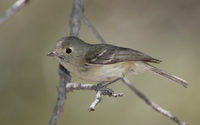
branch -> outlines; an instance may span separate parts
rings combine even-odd
[[[66,87],[65,87],[67,83],[69,83],[71,79],[70,73],[61,65],[59,65],[59,70],[58,70],[60,78],[60,84],[58,90],[58,95],[56,105],[54,109],[54,111],[52,117],[50,121],[50,125],[56,125],[59,117],[63,109],[66,98]]]
[[[0,24],[1,24],[7,20],[13,15],[17,13],[20,9],[26,5],[30,0],[19,0],[15,3],[3,13],[0,17]]]
[[[90,29],[96,37],[101,43],[105,44],[106,42],[103,38],[98,32],[95,28],[89,21],[85,16],[86,15],[82,14],[82,18],[85,23]]]
[[[75,90],[96,90],[96,86],[98,85],[88,84],[74,83],[68,83],[66,86],[67,92],[69,92]]]
[[[186,125],[186,123],[179,120],[177,120],[179,119],[171,114],[171,113],[164,109],[159,106],[153,102],[150,101],[145,95],[135,88],[131,82],[125,77],[123,78],[122,79],[122,80],[135,94],[145,102],[146,102],[146,104],[150,106],[156,111],[167,117],[173,121],[179,124],[180,125]]]
[[[95,100],[93,102],[90,106],[88,110],[90,113],[90,111],[94,111],[97,104],[100,103],[101,99],[102,101],[102,95],[101,97],[102,93],[101,91],[97,91]]]
[[[73,0],[73,6],[71,15],[70,20],[70,36],[78,36],[81,24],[80,25],[81,17],[82,14],[84,9],[83,3],[83,0]]]
[[[97,85],[90,84],[74,83],[68,83],[66,86],[67,92],[69,92],[75,90],[92,90],[96,91],[96,97],[95,99],[90,106],[88,110],[90,111],[94,111],[96,106],[97,106],[97,105],[102,99],[102,95],[107,95],[111,97],[119,97],[123,96],[123,93],[119,93],[115,94],[113,90],[108,88],[106,87],[108,86],[101,86],[97,84]]]
[[[71,77],[69,71],[66,69],[65,69],[60,63],[59,68],[60,84],[58,94],[56,105],[54,109],[54,111],[50,121],[50,125],[56,125],[59,117],[63,109],[64,105],[67,95],[66,96],[67,92],[66,85],[71,82]],[[71,15],[69,25],[70,23],[70,35],[75,36],[77,36],[79,32],[80,28],[80,16],[83,10],[83,0],[74,0],[73,2],[73,6]]]

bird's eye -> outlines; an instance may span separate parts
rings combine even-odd
[[[66,48],[66,53],[69,54],[73,51],[72,50],[71,48]]]

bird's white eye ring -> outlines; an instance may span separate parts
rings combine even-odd
[[[72,50],[71,48],[66,48],[66,53],[69,54],[73,51]]]

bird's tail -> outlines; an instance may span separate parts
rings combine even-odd
[[[176,76],[170,74],[164,71],[153,66],[148,64],[150,66],[149,69],[149,70],[154,72],[169,79],[185,87],[187,87],[188,83],[188,82]]]

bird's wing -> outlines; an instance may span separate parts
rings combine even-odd
[[[139,51],[127,48],[124,48],[111,45],[107,44],[99,44],[97,45],[93,45],[86,56],[85,57],[87,63],[92,64],[111,64],[119,62],[130,61],[142,61],[147,62],[158,63],[162,61],[153,58]]]

